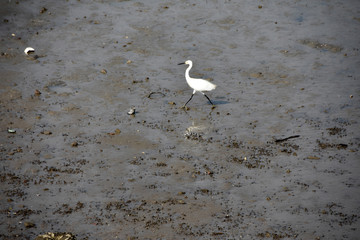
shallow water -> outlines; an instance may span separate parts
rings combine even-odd
[[[30,239],[47,232],[71,232],[79,239],[210,239],[272,239],[356,239],[359,232],[359,108],[359,34],[358,2],[324,2],[274,1],[270,3],[249,1],[204,1],[200,3],[187,1],[168,2],[155,1],[138,1],[91,2],[68,1],[52,3],[46,1],[6,2],[1,14],[1,124],[1,238],[6,239]],[[208,79],[217,85],[217,89],[207,94],[217,107],[213,110],[201,93],[195,95],[187,111],[180,109],[192,93],[184,78],[185,67],[176,65],[189,59],[195,63],[190,76]],[[34,54],[26,56],[23,51],[28,45],[36,49]],[[128,116],[129,107],[136,107],[136,116]]]

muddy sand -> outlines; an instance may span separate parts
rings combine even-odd
[[[45,233],[70,233],[78,239],[359,239],[360,195],[360,75],[359,39],[360,26],[360,1],[234,1],[226,0],[188,1],[120,1],[10,1],[1,2],[0,80],[0,182],[0,239],[33,239]],[[198,92],[185,110],[180,108],[189,98],[192,92],[184,80],[185,66],[176,65],[189,59],[195,63],[190,76],[207,79],[219,86],[208,95],[216,106],[215,110]],[[28,46],[36,50],[27,55],[23,52]],[[131,107],[135,108],[135,115],[127,115]]]

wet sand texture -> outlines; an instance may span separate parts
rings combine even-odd
[[[0,28],[1,41],[0,72],[0,157],[0,239],[35,239],[38,235],[67,233],[77,239],[359,239],[360,159],[359,153],[360,135],[360,79],[359,34],[360,30],[359,1],[214,1],[155,1],[12,1],[2,1]],[[219,87],[207,94],[217,107],[213,110],[207,100],[198,92],[185,110],[179,108],[190,98],[192,92],[184,78],[184,67],[176,65],[188,59],[194,61],[191,77],[207,79]],[[23,52],[28,47],[34,48],[35,52]]]

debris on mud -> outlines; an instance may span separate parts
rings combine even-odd
[[[341,149],[346,149],[348,146],[348,144],[342,143],[334,144],[336,143],[330,143],[320,142],[320,140],[317,140],[318,146],[322,149],[332,148],[336,148],[340,150]]]
[[[37,240],[76,240],[76,237],[71,233],[62,233],[58,232],[52,233],[54,232],[48,232],[48,233],[40,235],[39,235],[34,239]]]
[[[342,51],[343,48],[342,47],[331,44],[326,43],[322,43],[318,41],[308,40],[310,39],[306,39],[302,40],[299,40],[300,43],[304,45],[308,46],[312,48],[329,51],[333,53],[336,53]]]
[[[46,7],[42,7],[40,11],[41,14],[45,13],[48,9]]]
[[[331,128],[327,128],[326,130],[328,131],[329,135],[337,135],[341,137],[345,136],[346,134],[346,129],[337,127],[333,127]]]
[[[24,222],[24,226],[27,228],[32,228],[36,227],[36,224],[35,224],[31,222]]]
[[[116,128],[114,132],[106,133],[111,136],[120,134],[121,132],[121,130],[117,128],[117,130]]]

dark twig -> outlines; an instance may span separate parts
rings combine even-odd
[[[282,141],[287,141],[288,139],[297,138],[301,136],[299,135],[292,135],[294,136],[290,136],[282,139],[277,139],[276,138],[275,143],[284,142]]]

